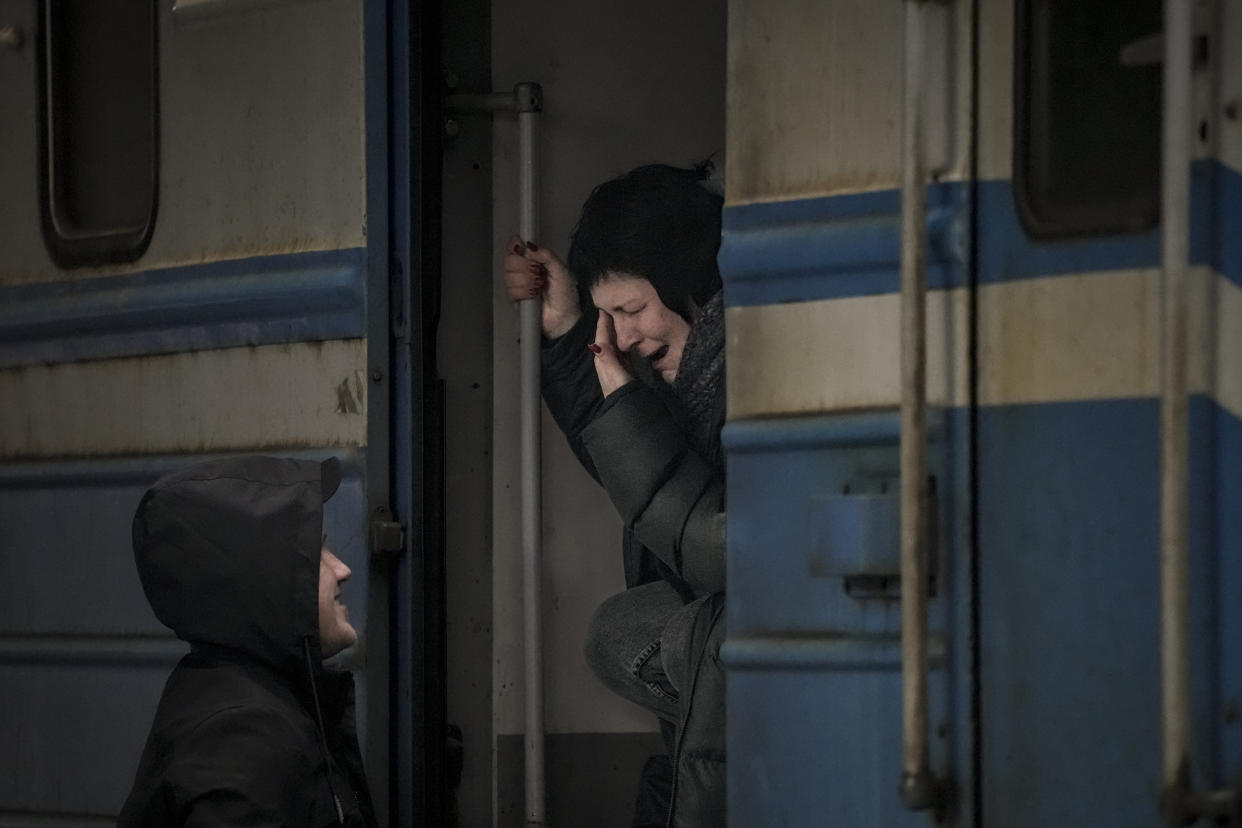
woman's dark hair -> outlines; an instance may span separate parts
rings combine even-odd
[[[583,289],[589,289],[610,273],[623,272],[649,279],[664,305],[692,323],[692,307],[703,304],[722,287],[716,257],[720,245],[723,198],[703,185],[713,169],[709,160],[690,169],[660,164],[644,165],[596,187],[585,202],[578,222],[572,233],[567,265]]]

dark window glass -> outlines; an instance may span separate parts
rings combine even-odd
[[[1149,39],[1162,28],[1161,0],[1018,0],[1016,29],[1014,167],[1015,195],[1024,226],[1031,235],[1041,237],[1140,231],[1158,222],[1160,183],[1161,71],[1159,45]],[[1135,49],[1146,37],[1149,48]]]
[[[158,173],[157,0],[44,0],[42,11],[41,57],[44,237],[53,258],[64,267],[136,260],[145,250],[154,227]]]

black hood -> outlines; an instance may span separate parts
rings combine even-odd
[[[137,567],[146,596],[158,619],[185,641],[233,648],[285,671],[304,665],[303,639],[310,638],[315,663],[319,663],[318,588],[322,542],[322,503],[334,493],[340,481],[339,464],[333,457],[323,463],[266,457],[242,457],[208,462],[165,475],[144,495],[133,520],[133,541]]]

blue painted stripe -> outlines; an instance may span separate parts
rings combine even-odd
[[[901,644],[899,638],[877,636],[868,638],[815,636],[784,637],[776,636],[750,636],[726,639],[720,650],[721,661],[730,670],[854,672],[894,671],[901,669]],[[939,668],[944,664],[945,649],[943,639],[931,637],[928,642],[930,667]]]
[[[895,292],[898,288],[900,240],[900,199],[896,190],[853,195],[729,207],[724,211],[722,244],[718,259],[724,280],[726,303],[730,306],[782,303]],[[935,185],[929,189],[928,230],[928,281],[934,288],[963,285],[966,237],[962,206],[965,189],[958,184]]]
[[[900,436],[900,415],[895,409],[872,412],[824,415],[820,414],[792,417],[762,418],[729,421],[722,431],[722,442],[728,452],[734,454],[805,448],[843,447],[896,444]],[[927,436],[934,439],[944,432],[944,410],[930,407],[926,413]]]
[[[364,335],[365,248],[353,248],[242,259],[49,284],[23,285],[0,289],[0,367],[296,341],[311,341],[358,337]]]
[[[1211,242],[1213,266],[1221,275],[1242,289],[1242,207],[1242,172],[1223,165],[1218,165],[1212,183],[1211,211],[1214,218]],[[1192,213],[1192,221],[1198,223],[1202,216]]]
[[[736,307],[894,293],[898,290],[900,258],[900,197],[896,189],[867,193],[726,207],[719,263],[725,284],[726,305]],[[1134,234],[1045,241],[1028,238],[1018,218],[1011,181],[984,181],[976,188],[980,218],[979,279],[983,284],[1063,274],[1159,266],[1160,229]],[[1242,287],[1242,235],[1231,229],[1242,225],[1242,174],[1216,161],[1203,161],[1192,165],[1191,260],[1198,264],[1210,264],[1225,277]],[[954,181],[928,187],[928,283],[931,288],[950,288],[965,285],[969,184]]]
[[[165,473],[194,464],[222,458],[257,453],[249,451],[243,452],[115,457],[0,463],[0,491],[8,489],[79,489],[133,485],[148,485]],[[323,448],[288,451],[276,449],[259,453],[300,460],[321,461],[331,456],[339,459],[343,481],[359,477],[362,473],[365,461],[365,449],[351,447],[347,448]]]
[[[899,416],[895,411],[827,417],[815,415],[800,417],[728,421],[722,431],[722,443],[730,454],[827,446],[849,446],[893,443],[898,440],[900,432]]]

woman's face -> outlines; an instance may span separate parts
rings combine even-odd
[[[646,359],[667,383],[673,384],[691,327],[686,320],[663,304],[655,288],[646,278],[623,272],[614,272],[607,275],[591,289],[593,301],[600,310],[608,313],[613,319],[619,351],[635,353]]]

